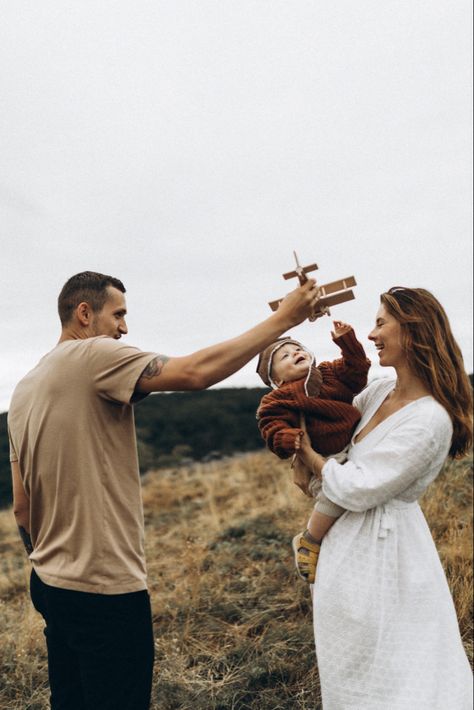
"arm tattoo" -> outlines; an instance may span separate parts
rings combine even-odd
[[[30,535],[22,526],[18,526],[19,532],[24,545],[26,551],[29,556],[33,551],[33,547]]]
[[[161,374],[164,365],[168,362],[169,358],[167,355],[160,354],[151,361],[144,370],[141,375],[141,378],[150,379]]]

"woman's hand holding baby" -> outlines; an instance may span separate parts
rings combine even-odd
[[[292,459],[291,468],[293,472],[293,481],[302,491],[308,497],[313,498],[309,490],[309,485],[310,481],[313,476],[311,471],[302,461],[298,456],[296,452]]]
[[[320,477],[322,468],[325,464],[326,460],[312,448],[310,439],[306,432],[302,432],[295,438],[295,445],[296,461],[299,461],[315,475]]]

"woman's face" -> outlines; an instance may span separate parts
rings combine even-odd
[[[402,332],[400,324],[386,309],[382,303],[377,311],[376,320],[376,324],[373,330],[369,334],[368,339],[373,341],[378,352],[380,365],[396,367],[406,363],[407,358],[402,346]]]

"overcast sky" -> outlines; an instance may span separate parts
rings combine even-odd
[[[317,261],[320,283],[354,274],[358,282],[356,301],[333,308],[333,316],[351,322],[363,343],[372,325],[380,292],[394,285],[422,286],[433,291],[445,306],[465,357],[467,371],[472,371],[471,124],[471,3],[466,0],[325,0],[119,0],[44,1],[5,0],[0,28],[1,88],[0,182],[1,244],[0,280],[2,296],[0,411],[6,410],[15,383],[58,340],[57,295],[66,278],[88,268],[121,277],[127,288],[130,344],[176,356],[238,334],[270,314],[267,303],[290,289],[280,275],[292,267],[293,248],[304,263]],[[330,341],[330,318],[297,327],[292,333],[314,349],[318,360],[337,357],[338,351]],[[259,386],[253,362],[225,384]],[[378,359],[368,343],[369,357]]]

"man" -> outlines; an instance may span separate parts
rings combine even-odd
[[[274,315],[240,336],[183,357],[169,357],[122,344],[119,339],[127,333],[125,288],[119,279],[93,272],[83,272],[68,279],[59,296],[58,307],[62,328],[59,342],[17,386],[10,405],[9,422],[15,517],[32,564],[31,587],[32,602],[45,619],[52,710],[144,710],[149,707],[153,661],[153,638],[143,545],[143,520],[132,403],[154,391],[203,389],[229,376],[291,327],[303,321],[312,312],[318,296],[313,279],[289,294]]]

